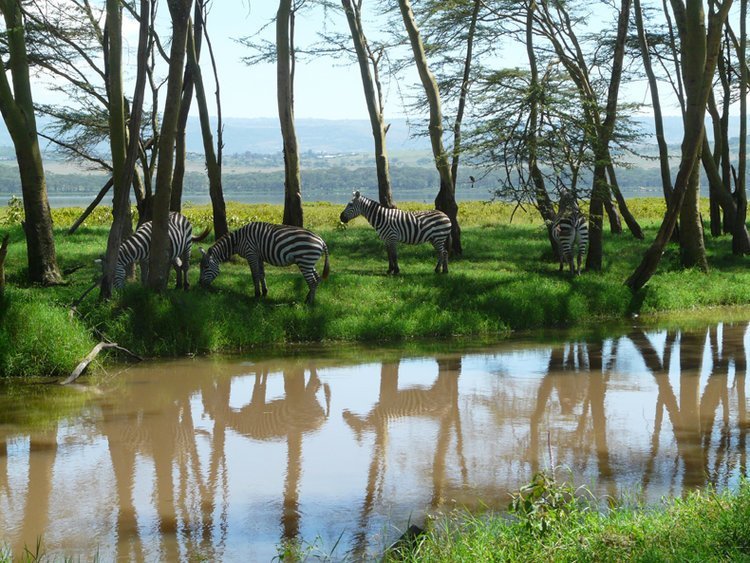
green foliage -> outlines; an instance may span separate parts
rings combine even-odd
[[[0,224],[8,226],[16,226],[21,224],[24,216],[23,203],[21,199],[14,195],[9,198],[4,214],[0,218]]]
[[[67,310],[29,293],[6,290],[0,305],[0,375],[52,376],[67,375],[91,348],[93,344],[88,328],[78,321],[70,317]]]
[[[584,510],[576,497],[577,492],[570,484],[557,482],[553,472],[541,471],[534,475],[531,482],[521,488],[518,493],[513,494],[509,509],[510,513],[516,516],[532,534],[540,535],[565,522],[572,513],[578,510]]]

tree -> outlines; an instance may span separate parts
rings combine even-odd
[[[277,66],[277,97],[279,117],[283,142],[283,147],[285,170],[285,191],[283,224],[303,227],[303,215],[301,195],[301,181],[299,155],[294,119],[294,72],[295,68],[294,43],[294,34],[295,12],[292,8],[292,0],[280,0],[276,23]]]
[[[181,91],[192,0],[167,0],[172,23],[172,42],[170,50],[167,85],[160,138],[152,223],[152,235],[147,286],[157,291],[162,291],[166,288],[170,272],[168,227],[171,197],[171,188],[173,169],[175,135],[179,114]]]
[[[441,104],[438,86],[434,76],[429,68],[423,43],[417,27],[410,0],[399,0],[398,3],[411,46],[416,66],[427,98],[429,109],[429,132],[434,160],[440,179],[440,187],[435,202],[435,208],[446,213],[451,220],[451,245],[453,253],[457,255],[462,254],[461,231],[458,219],[458,206],[455,199],[455,189],[447,154],[444,148],[442,139],[443,131]]]
[[[126,118],[122,79],[122,12],[119,0],[107,0],[107,35],[109,39],[107,46],[107,74],[110,132],[110,142],[112,158],[112,178],[114,187],[113,210],[113,223],[109,233],[105,263],[105,274],[102,279],[101,298],[111,297],[111,283],[114,278],[117,257],[121,241],[127,234],[131,227],[130,199],[129,195],[139,148],[141,115],[143,106],[148,58],[148,44],[150,36],[150,0],[140,0],[140,21],[137,63],[137,76],[131,111],[129,126],[126,132]]]
[[[226,209],[223,194],[221,172],[221,162],[215,150],[208,111],[207,99],[200,66],[198,61],[201,30],[205,30],[204,7],[204,0],[196,0],[195,19],[196,19],[195,34],[191,29],[188,34],[187,55],[191,78],[195,88],[196,100],[198,104],[207,173],[209,180],[209,193],[212,204],[214,232],[217,238],[222,236],[228,232]],[[219,140],[219,152],[221,148],[221,140]]]
[[[20,175],[24,209],[24,231],[27,245],[28,277],[31,282],[52,285],[62,282],[62,275],[57,264],[51,214],[47,194],[46,181],[38,139],[30,79],[30,71],[26,40],[25,22],[22,13],[20,0],[0,0],[0,11],[4,17],[8,57],[7,62],[0,57],[0,110],[13,142]],[[8,78],[8,70],[12,80],[12,85]]]
[[[373,134],[375,149],[375,160],[377,173],[379,197],[380,204],[389,207],[394,207],[389,166],[386,148],[386,134],[387,128],[384,122],[384,104],[379,73],[379,66],[383,53],[382,48],[372,50],[362,27],[361,8],[362,1],[341,0],[347,19],[359,66],[369,116]]]
[[[707,33],[702,0],[688,0],[683,4],[681,0],[672,0],[672,5],[681,28],[682,50],[682,72],[685,83],[686,101],[684,122],[685,126],[680,165],[667,211],[654,241],[645,254],[641,262],[625,283],[634,291],[643,287],[655,272],[665,247],[670,238],[675,225],[699,157],[703,145],[704,121],[706,106],[712,86],[721,40],[722,29],[733,1],[725,0],[709,13]],[[684,230],[680,238],[684,238]]]

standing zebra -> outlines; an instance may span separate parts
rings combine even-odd
[[[362,214],[377,232],[380,239],[384,241],[387,250],[389,262],[388,274],[398,274],[400,270],[397,259],[397,243],[417,244],[425,242],[430,242],[438,253],[438,262],[434,272],[448,273],[448,241],[451,229],[451,221],[445,213],[438,211],[407,212],[394,208],[388,208],[381,205],[377,202],[361,195],[359,191],[354,191],[353,197],[339,217],[341,222],[345,223]]]
[[[568,196],[566,191],[561,197],[559,212],[552,225],[552,235],[556,244],[560,262],[559,271],[563,271],[564,263],[568,264],[572,275],[580,275],[582,257],[586,251],[588,240],[588,228],[586,218],[581,212],[574,197]],[[576,265],[574,265],[574,255],[576,259]]]
[[[259,222],[252,222],[223,236],[210,247],[208,251],[200,250],[203,255],[200,264],[200,283],[202,287],[208,287],[219,274],[219,263],[229,260],[235,252],[246,259],[251,270],[256,297],[267,296],[264,265],[265,262],[275,266],[286,266],[296,263],[309,287],[306,303],[311,305],[314,301],[316,289],[321,279],[314,266],[322,255],[326,255],[322,278],[327,279],[329,272],[329,255],[327,245],[319,236],[303,228]]]
[[[171,212],[169,216],[168,233],[170,248],[170,261],[175,268],[177,276],[177,289],[189,290],[188,273],[192,243],[204,240],[208,235],[210,228],[206,228],[198,237],[192,237],[192,226],[186,217],[176,212]],[[142,280],[146,279],[148,272],[148,263],[150,251],[152,228],[152,222],[148,221],[142,224],[132,235],[122,242],[119,248],[115,271],[113,287],[118,290],[124,286],[127,267],[137,261],[141,263]]]

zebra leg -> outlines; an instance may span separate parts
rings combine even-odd
[[[190,264],[190,251],[191,250],[187,249],[182,258],[182,267],[183,285],[182,287],[184,291],[188,291],[190,286],[188,275]]]
[[[316,291],[320,278],[316,271],[314,267],[310,269],[303,270],[300,266],[300,270],[303,276],[309,287],[309,291],[306,297],[305,301],[307,305],[313,305]]]
[[[388,274],[398,275],[400,271],[398,264],[397,257],[397,247],[396,242],[390,242],[386,244],[387,252],[388,250],[389,263],[389,267]]]
[[[149,258],[147,257],[140,261],[141,275],[141,279],[142,285],[146,285],[148,279],[149,265]]]
[[[435,269],[435,273],[448,273],[448,252],[445,240],[433,242],[433,245],[436,250],[438,257],[438,261]]]
[[[248,259],[248,264],[251,270],[252,277],[254,286],[255,296],[258,299],[261,295],[260,283],[261,281],[262,264],[256,263],[259,262],[256,257],[252,259]]]
[[[260,260],[259,265],[260,283],[262,296],[266,297],[268,292],[266,283],[264,263]]]

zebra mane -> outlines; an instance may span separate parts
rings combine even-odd
[[[233,233],[230,232],[223,235],[208,249],[208,254],[222,261],[228,260],[232,255],[234,246]]]

